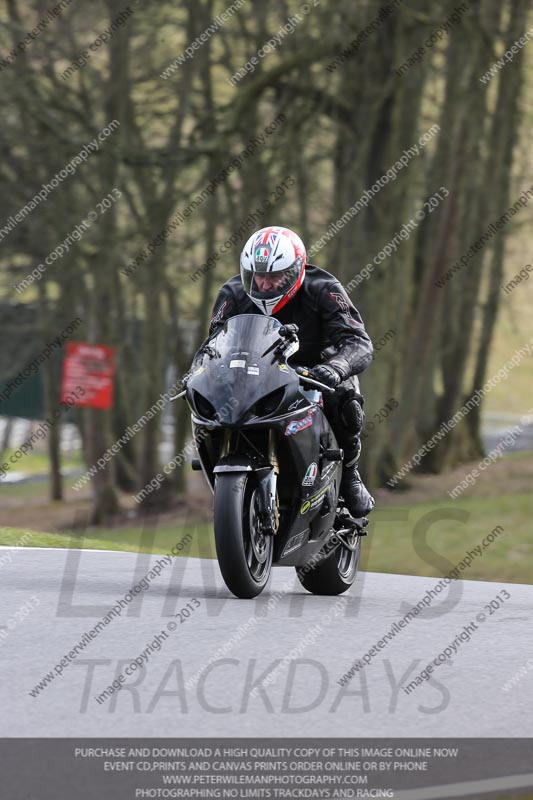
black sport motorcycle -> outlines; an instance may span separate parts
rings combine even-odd
[[[365,535],[366,518],[352,519],[339,496],[343,455],[322,409],[322,393],[334,390],[308,377],[306,368],[292,368],[286,360],[298,350],[297,325],[281,325],[275,318],[248,314],[231,317],[202,350],[202,362],[188,375],[185,390],[177,396],[185,396],[192,411],[193,434],[199,457],[193,460],[193,469],[202,469],[214,493],[214,528],[217,557],[224,581],[232,593],[241,598],[254,598],[266,586],[272,566],[295,566],[300,583],[311,593],[334,596],[346,591],[355,580],[359,563],[361,535]]]

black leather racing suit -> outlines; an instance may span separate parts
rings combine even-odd
[[[272,315],[283,324],[296,324],[299,328],[300,349],[289,361],[295,365],[313,366],[323,361],[322,353],[329,347],[335,347],[337,353],[349,362],[354,376],[360,373],[372,362],[373,350],[371,340],[364,327],[361,317],[338,280],[328,272],[315,266],[307,265],[303,284],[293,298],[278,312]],[[239,274],[226,282],[220,289],[215,301],[209,330],[210,336],[229,318],[239,314],[259,313],[259,309],[244,291]]]
[[[360,315],[340,283],[334,276],[317,266],[307,265],[303,284],[293,298],[273,316],[283,324],[298,324],[300,348],[288,361],[294,366],[306,366],[310,368],[320,363],[327,363],[330,358],[347,362],[348,377],[342,381],[333,394],[324,394],[324,411],[332,427],[338,442],[344,451],[345,468],[349,465],[356,470],[360,452],[360,433],[363,423],[363,398],[360,392],[357,376],[367,368],[373,357],[373,346]],[[240,314],[259,314],[259,310],[244,291],[239,274],[226,281],[220,289],[214,304],[209,333],[211,337],[229,318]]]

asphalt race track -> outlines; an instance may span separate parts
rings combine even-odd
[[[165,565],[165,557],[113,552],[0,548],[0,661],[2,666],[0,732],[2,736],[346,736],[533,737],[533,586],[457,580],[433,598],[430,607],[396,631],[396,635],[366,659],[370,662],[342,688],[338,679],[420,601],[439,580],[362,572],[346,599],[309,596],[297,582],[294,570],[278,569],[260,600],[238,601],[225,589],[215,561],[177,558]],[[93,637],[85,636],[86,646],[59,664],[82,638],[159,561],[161,571],[139,595],[131,594],[121,613]],[[455,640],[456,652],[408,694],[402,689]],[[99,703],[96,699],[115,679],[118,689]],[[34,688],[50,672],[55,676],[37,693]],[[131,670],[130,665],[135,658],[148,665]],[[514,676],[515,684],[506,690],[502,687]],[[261,675],[266,682],[254,691]],[[209,663],[201,678],[191,681]]]

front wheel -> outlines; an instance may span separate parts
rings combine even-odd
[[[223,578],[229,590],[239,598],[250,599],[260,594],[268,581],[272,567],[273,549],[273,536],[260,533],[257,507],[258,497],[257,489],[258,485],[257,477],[252,473],[239,473],[229,472],[217,474],[214,493],[214,529],[217,558]]]
[[[347,591],[354,582],[357,575],[361,546],[361,537],[356,535],[354,551],[347,547],[339,541],[334,550],[328,557],[311,568],[306,565],[296,568],[298,578],[306,590],[314,594],[323,595],[338,595]]]

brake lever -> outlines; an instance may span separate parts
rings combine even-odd
[[[186,395],[187,389],[185,389],[176,395],[170,396],[169,399],[170,402],[174,401],[183,397]]]
[[[299,377],[301,381],[306,383],[317,388],[321,391],[326,393],[333,394],[335,393],[335,390],[327,385],[308,377],[309,373],[309,369],[302,367],[296,367],[295,370]]]

